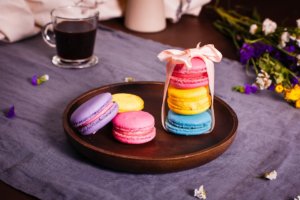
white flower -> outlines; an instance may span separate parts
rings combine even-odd
[[[273,170],[273,171],[265,173],[264,176],[265,178],[271,180],[275,180],[277,178],[277,174],[276,170]]]
[[[300,27],[300,18],[296,20],[297,26],[299,29]]]
[[[298,195],[298,196],[293,199],[295,200],[300,200],[300,195]]]
[[[297,66],[300,66],[300,54],[299,54],[296,56],[297,60]]]
[[[260,91],[261,90],[267,89],[272,83],[272,79],[271,81],[269,74],[263,70],[261,70],[261,73],[258,73],[255,84],[259,87]]]
[[[285,47],[287,42],[289,42],[290,36],[290,34],[289,33],[285,31],[286,32],[284,32],[281,34],[280,47],[284,48]]]
[[[296,41],[296,42],[299,48],[300,46],[300,36],[296,37],[295,35],[290,35],[289,37],[292,41]],[[299,18],[299,20],[300,20],[300,19]]]
[[[204,186],[202,185],[198,188],[200,189],[195,189],[194,192],[194,197],[196,197],[196,198],[205,200],[207,198],[206,193],[205,189],[204,191]]]
[[[265,35],[267,35],[271,33],[275,32],[276,28],[277,28],[277,24],[273,21],[268,18],[266,18],[263,22],[262,27],[262,31],[263,31]]]
[[[258,28],[259,27],[255,24],[252,24],[250,27],[249,33],[250,32],[253,36],[255,34]]]

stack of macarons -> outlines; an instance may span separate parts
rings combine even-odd
[[[170,84],[168,88],[168,96],[167,101],[169,109],[166,121],[166,129],[172,133],[182,135],[197,135],[202,134],[210,130],[212,120],[211,113],[209,109],[211,105],[211,98],[209,90],[209,86],[208,75],[206,69],[205,62],[199,57],[195,57],[191,59],[192,67],[193,68],[189,69],[183,64],[178,64],[175,66],[170,78]]]
[[[132,144],[140,144],[148,142],[152,140],[156,136],[155,121],[153,116],[149,112],[142,111],[144,107],[144,103],[143,99],[136,95],[127,93],[117,93],[113,95],[113,101],[117,103],[119,107],[119,112],[116,116],[112,121],[113,125],[113,130],[112,132],[115,139],[123,143]]]
[[[137,95],[125,93],[119,93],[113,94],[106,92],[97,95],[89,99],[89,100],[82,104],[71,114],[70,121],[73,127],[79,131],[82,135],[90,135],[94,134],[103,127],[112,121],[113,127],[112,134],[119,142],[130,144],[142,144],[151,141],[156,136],[155,121],[153,116],[149,113],[141,110],[144,108],[144,100]]]

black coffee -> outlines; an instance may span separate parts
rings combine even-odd
[[[85,59],[91,57],[93,54],[94,45],[96,33],[96,27],[91,24],[87,22],[79,21],[70,22],[70,21],[62,22],[56,25],[54,29],[56,39],[57,53],[59,57],[70,60]]]

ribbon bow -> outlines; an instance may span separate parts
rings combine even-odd
[[[163,127],[166,131],[165,122],[165,101],[170,80],[172,74],[174,69],[177,64],[184,64],[188,69],[192,69],[192,65],[191,61],[193,57],[198,57],[202,58],[206,65],[207,72],[208,74],[210,94],[211,94],[211,104],[212,120],[212,124],[211,128],[209,132],[214,128],[215,121],[214,112],[213,102],[214,94],[214,62],[220,62],[222,58],[222,54],[211,44],[205,45],[201,47],[199,42],[197,47],[192,49],[187,49],[183,51],[174,49],[165,50],[158,54],[159,60],[167,62],[166,75],[166,79],[164,89],[163,101],[161,111],[161,119]]]

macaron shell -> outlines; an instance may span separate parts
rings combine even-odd
[[[82,135],[89,135],[94,134],[99,130],[109,123],[110,122],[111,122],[113,118],[117,115],[118,111],[118,105],[115,103],[113,103],[113,106],[108,110],[100,117],[96,120],[79,130],[80,131]]]
[[[174,72],[179,73],[183,73],[181,74],[188,73],[203,73],[207,72],[206,67],[206,65],[202,58],[198,57],[194,57],[191,59],[192,67],[193,68],[189,69],[183,64],[177,64],[174,69]]]
[[[119,131],[113,130],[113,136],[119,141],[123,143],[132,144],[142,144],[150,141],[154,139],[156,135],[156,130],[157,129],[153,128],[148,132],[143,133],[145,134],[140,134],[138,135],[133,132],[131,134],[129,133],[126,134],[122,133],[117,132]]]
[[[168,88],[168,96],[175,98],[182,99],[198,98],[202,96],[208,95],[209,94],[209,90],[208,87],[201,87],[189,89],[180,89],[170,86]]]
[[[168,113],[166,121],[166,129],[172,133],[182,135],[197,135],[205,133],[210,130],[212,122],[211,112],[209,110],[197,115],[182,115],[175,113],[170,110]]]
[[[142,110],[144,107],[144,102],[142,98],[136,95],[127,93],[115,93],[117,94],[113,94],[112,97],[113,101],[117,103],[119,107],[119,112],[122,113],[120,112],[138,111]]]
[[[133,111],[129,112],[119,113],[113,120],[114,127],[115,126],[119,128],[131,130],[135,130],[143,128],[153,127],[155,122],[154,118],[150,113],[143,111]]]

